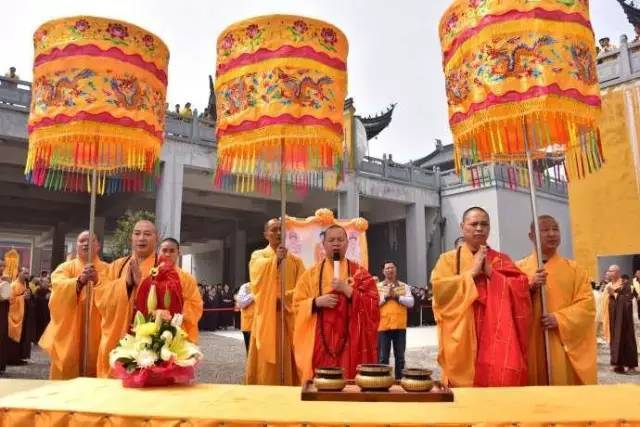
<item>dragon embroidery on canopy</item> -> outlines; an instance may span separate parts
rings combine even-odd
[[[286,72],[280,67],[274,68],[274,74],[283,85],[282,92],[283,97],[289,100],[293,103],[303,105],[307,105],[312,102],[314,96],[320,100],[329,100],[329,98],[325,93],[324,86],[329,85],[333,83],[333,79],[327,76],[321,77],[315,80],[307,75],[301,79],[296,77],[292,74]],[[308,72],[308,70],[299,70],[300,73]]]
[[[530,46],[524,43],[518,43],[522,37],[517,36],[509,39],[500,47],[489,47],[488,52],[489,57],[494,63],[491,69],[491,73],[495,76],[504,79],[512,77],[517,78],[531,76],[532,66],[537,63],[544,62],[546,59],[539,51],[541,47],[553,44],[555,40],[549,36],[541,36]]]
[[[138,80],[133,76],[129,75],[125,75],[121,78],[114,77],[111,81],[111,87],[120,105],[129,110],[138,109],[143,105],[143,95]]]

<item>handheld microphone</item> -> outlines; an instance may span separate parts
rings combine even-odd
[[[340,255],[339,251],[334,251],[333,256],[333,263],[334,279],[340,279]]]

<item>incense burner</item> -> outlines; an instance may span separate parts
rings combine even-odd
[[[432,378],[431,380],[432,371],[428,369],[411,369],[409,368],[402,371],[403,376],[400,383],[403,389],[408,392],[427,392],[431,390],[434,384]]]
[[[355,378],[355,382],[362,391],[387,391],[395,383],[395,379],[393,375],[391,366],[378,364],[364,364],[357,367],[357,373]]]
[[[315,376],[313,381],[315,388],[319,391],[342,391],[345,386],[345,382],[342,368],[315,368]]]

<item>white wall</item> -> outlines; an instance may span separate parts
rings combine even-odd
[[[222,282],[223,276],[223,264],[224,258],[223,245],[223,241],[219,240],[215,240],[206,243],[189,245],[182,248],[183,256],[183,268],[194,276],[199,282],[203,282],[209,284],[213,284]]]
[[[494,224],[495,219],[498,218],[498,203],[497,194],[495,188],[479,189],[472,189],[443,195],[442,200],[442,216],[446,219],[445,236],[445,251],[453,249],[454,242],[457,237],[461,236],[460,225],[463,212],[474,205],[482,208],[488,212],[492,221],[492,227],[488,243],[492,247],[497,250],[501,250],[500,245],[500,241],[501,229]]]
[[[460,235],[459,226],[463,212],[470,207],[478,206],[484,209],[489,213],[491,220],[491,231],[488,243],[493,248],[509,255],[512,259],[516,260],[524,257],[532,251],[532,244],[528,237],[528,232],[532,218],[529,193],[491,187],[484,189],[468,189],[446,192],[442,199],[442,216],[446,218],[445,241],[445,250],[451,250],[455,239]],[[573,253],[568,203],[565,199],[538,194],[538,215],[549,214],[558,220],[561,229],[562,241],[560,252],[563,256],[572,257]]]
[[[504,189],[498,189],[498,195],[499,217],[497,222],[500,230],[500,249],[515,260],[521,259],[531,253],[533,247],[528,235],[532,218],[530,197],[529,193]],[[538,193],[537,200],[538,215],[551,215],[559,222],[562,242],[559,251],[562,256],[572,258],[573,254],[569,209],[567,200]]]

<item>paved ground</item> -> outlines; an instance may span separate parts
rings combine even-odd
[[[242,383],[244,369],[245,351],[241,333],[236,331],[213,332],[202,332],[200,344],[205,357],[198,371],[198,381],[208,383]],[[437,354],[437,339],[434,326],[408,329],[406,363],[408,367],[427,367],[435,370],[435,377],[439,378],[439,370],[435,361]],[[17,367],[8,367],[6,372],[0,376],[4,378],[15,378],[46,379],[48,375],[49,364],[47,355],[35,346],[30,364]],[[631,383],[640,384],[640,375],[615,374],[610,370],[608,346],[599,345],[598,365],[599,371],[599,382],[603,384],[622,383]]]

